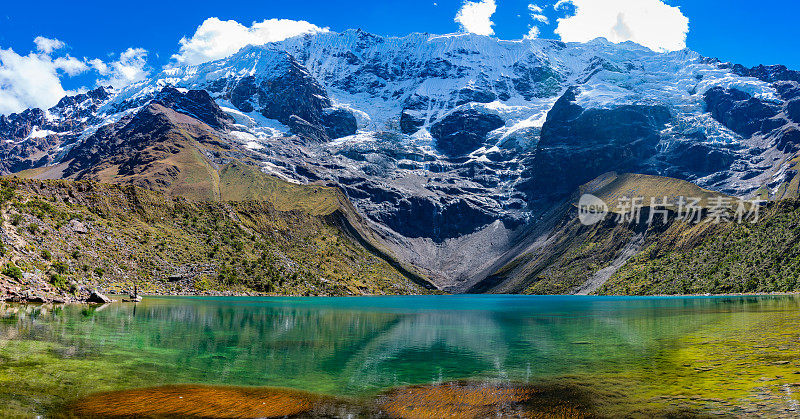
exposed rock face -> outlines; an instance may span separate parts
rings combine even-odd
[[[332,139],[335,139],[355,134],[358,128],[355,116],[348,110],[337,108],[327,108],[323,110],[321,117],[322,124],[325,128],[325,132],[328,137]]]
[[[386,197],[387,211],[376,215],[379,221],[404,236],[412,238],[429,238],[436,242],[441,242],[446,239],[458,237],[471,233],[495,220],[492,215],[480,210],[463,199],[457,199],[450,202],[437,202],[422,198],[411,196],[390,195]],[[413,224],[407,221],[414,220]]]
[[[482,90],[471,87],[462,88],[458,93],[458,98],[456,102],[456,106],[471,103],[489,103],[494,101],[497,99],[497,95],[493,92],[489,90]]]
[[[727,89],[720,87],[714,87],[706,92],[704,96],[709,111],[713,117],[738,134],[748,137],[759,131],[767,132],[783,124],[784,121],[770,121],[781,111],[777,105],[766,103],[741,91],[734,89]]]
[[[778,131],[775,141],[775,147],[779,150],[788,153],[793,153],[800,150],[800,131],[795,127],[790,126]]]
[[[18,139],[27,137],[32,131],[35,126],[40,125],[45,125],[45,113],[40,109],[39,108],[28,109],[18,114],[12,114],[8,116],[0,115],[0,133],[1,131],[4,139]],[[66,98],[61,101],[66,100]]]
[[[790,119],[796,123],[800,124],[800,99],[794,99],[787,104],[787,115]]]
[[[111,164],[132,163],[139,156],[138,152],[155,140],[166,137],[171,127],[169,120],[158,112],[157,105],[150,105],[131,117],[124,119],[117,124],[102,127],[67,154],[66,159],[70,161],[69,166],[64,172],[66,176],[78,175],[101,170],[100,164],[112,158]],[[143,160],[137,163],[148,163]]]
[[[576,187],[608,171],[636,172],[644,166],[644,162],[656,153],[656,146],[661,138],[660,133],[671,119],[670,111],[663,105],[622,105],[604,109],[585,109],[575,102],[579,89],[571,87],[553,106],[542,129],[536,155],[530,168],[530,186],[529,195],[531,200],[547,196],[556,197],[572,193]]]
[[[717,146],[717,147],[702,143],[681,142],[674,145],[667,157],[667,162],[674,166],[674,171],[684,170],[690,173],[694,173],[701,177],[713,173],[726,170],[735,162],[738,157],[736,150]]]
[[[46,111],[39,109],[29,109],[17,114],[0,115],[0,174],[6,174],[50,164],[62,157],[59,151],[77,139],[81,131],[100,121],[97,114],[100,107],[111,99],[111,90],[100,87],[84,94],[64,97],[53,107]]]
[[[800,82],[800,71],[789,70],[785,65],[768,65],[770,66],[760,65],[752,68],[748,68],[739,64],[731,65],[725,64],[720,67],[729,68],[736,74],[748,77],[754,77],[764,81],[772,83],[782,81],[789,81]]]
[[[425,125],[425,120],[421,117],[420,113],[412,109],[405,109],[401,112],[400,121],[400,126],[402,134],[412,134],[416,132]]]
[[[228,97],[233,105],[243,112],[257,112],[267,118],[277,120],[293,129],[295,133],[316,141],[324,141],[328,139],[323,120],[324,114],[323,110],[330,107],[331,103],[324,88],[291,56],[285,53],[264,51],[265,59],[270,61],[269,72],[261,72],[253,76],[246,76],[239,79],[219,80],[215,82],[215,86],[225,84],[222,97]],[[238,54],[258,53],[245,49]]]
[[[527,62],[518,62],[513,67],[517,77],[512,80],[514,88],[527,100],[549,97],[559,93],[562,89],[560,82],[565,78],[555,70],[546,62],[538,59]]]
[[[110,89],[100,87],[83,94],[64,97],[53,107],[46,112],[39,108],[28,109],[18,114],[0,115],[0,139],[13,141],[23,139],[30,136],[36,128],[43,131],[52,131],[52,134],[84,128],[94,118],[100,106],[111,98]]]
[[[170,87],[166,87],[157,94],[154,101],[164,106],[193,117],[205,123],[214,128],[220,129],[225,128],[226,124],[233,122],[233,118],[224,112],[205,90],[190,90],[184,94],[176,89]]]
[[[485,145],[488,133],[505,125],[504,120],[498,116],[476,107],[471,107],[464,109],[458,109],[449,114],[431,126],[431,134],[436,140],[437,148],[446,155],[453,157],[463,156]]]

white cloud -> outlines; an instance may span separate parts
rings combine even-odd
[[[36,44],[37,50],[45,54],[50,54],[54,51],[62,48],[65,46],[64,42],[57,39],[51,39],[39,36],[34,39],[34,43]]]
[[[535,4],[529,4],[528,8],[530,12],[531,16],[533,20],[545,24],[549,24],[549,19],[543,14],[543,9]]]
[[[178,54],[173,55],[173,59],[182,64],[194,65],[227,57],[235,53],[247,45],[261,45],[271,42],[277,42],[292,37],[301,35],[328,31],[328,28],[322,28],[305,21],[297,21],[285,19],[271,19],[260,22],[253,22],[251,26],[247,27],[234,20],[222,21],[214,16],[205,20],[197,29],[191,38],[184,37],[180,41],[180,49]]]
[[[60,81],[56,66],[48,55],[32,53],[26,56],[22,56],[10,49],[0,49],[0,114],[7,114],[21,111],[30,107],[48,108],[56,104],[65,94]]]
[[[465,2],[457,14],[454,20],[459,23],[462,31],[481,35],[494,35],[493,24],[491,18],[496,10],[496,4],[494,0],[482,0],[477,2],[469,1]]]
[[[533,25],[535,26],[530,26],[529,31],[524,37],[524,39],[535,39],[539,38],[540,30],[537,26]]]
[[[91,67],[95,69],[99,74],[104,76],[109,74],[109,69],[107,64],[101,60],[96,58],[95,59],[89,60],[88,63]]]
[[[67,55],[52,58],[52,52],[65,47],[63,42],[40,37],[35,40],[37,51],[24,56],[17,53],[11,49],[0,49],[0,114],[8,114],[22,111],[29,108],[38,108],[47,109],[55,105],[63,97],[68,94],[74,94],[87,90],[83,88],[72,91],[65,90],[62,85],[62,77],[71,77],[85,72],[92,68],[106,78],[98,81],[98,85],[111,85],[115,87],[122,87],[130,83],[141,80],[148,74],[145,68],[147,51],[139,48],[131,48],[122,53],[117,61],[106,63],[99,59],[80,59]]]
[[[70,76],[74,76],[83,73],[89,69],[88,65],[83,61],[68,55],[65,57],[59,57],[53,60],[54,67],[63,71]]]
[[[539,26],[538,28],[537,23],[547,25],[550,23],[548,17],[543,14],[543,9],[537,5],[531,2],[528,6],[531,18],[535,22],[529,27],[529,31],[524,37],[524,39],[535,39],[539,37],[540,31]]]
[[[104,63],[99,60],[93,60],[89,63],[102,75],[108,76],[96,82],[99,86],[111,86],[115,88],[120,88],[142,80],[147,77],[150,71],[146,68],[147,50],[140,48],[129,48],[121,54],[118,60],[108,63]]]
[[[682,13],[678,7],[669,6],[660,0],[605,0],[601,2],[596,0],[559,0],[553,8],[558,9],[569,4],[575,6],[575,14],[569,17],[558,19],[558,26],[555,31],[565,42],[586,42],[599,37],[603,37],[614,43],[632,41],[656,51],[672,51],[686,48],[686,38],[689,28],[689,20]]]

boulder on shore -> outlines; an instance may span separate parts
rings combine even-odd
[[[90,296],[86,301],[89,303],[104,304],[113,302],[113,300],[106,296],[96,291],[93,291]]]
[[[88,229],[85,224],[77,220],[74,219],[69,222],[69,225],[72,231],[79,234],[86,234],[88,233]]]

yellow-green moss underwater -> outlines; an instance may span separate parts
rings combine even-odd
[[[421,293],[425,291],[382,259],[367,250],[339,226],[344,216],[334,204],[338,198],[329,188],[303,189],[292,210],[292,201],[283,194],[280,211],[268,200],[192,202],[133,187],[79,182],[0,179],[3,246],[0,250],[0,288],[9,293],[23,294],[32,290],[60,294],[64,298],[92,287],[108,293],[127,293],[136,286],[144,294],[251,293],[285,295],[341,295]],[[291,186],[282,186],[282,191],[291,191]],[[311,205],[306,211],[301,205]]]

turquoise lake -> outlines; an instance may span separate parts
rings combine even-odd
[[[279,387],[356,400],[373,398],[392,389],[415,385],[437,385],[455,381],[536,385],[551,383],[573,386],[591,398],[594,416],[697,414],[795,416],[800,413],[800,296],[623,298],[563,296],[464,296],[357,297],[349,298],[146,297],[141,303],[115,303],[101,307],[0,304],[0,416],[54,415],[71,401],[100,392],[174,384]]]

